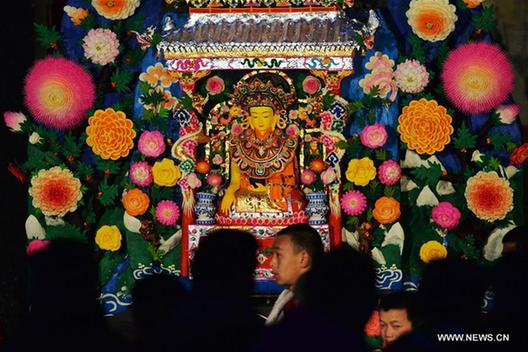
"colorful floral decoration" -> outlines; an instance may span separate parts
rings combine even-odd
[[[383,196],[376,200],[373,212],[372,213],[373,217],[381,224],[390,224],[395,222],[399,218],[401,214],[400,209],[400,204],[395,198]]]
[[[408,23],[411,27],[413,32],[422,39],[433,42],[445,40],[449,34],[453,32],[455,28],[455,24],[458,18],[455,13],[457,8],[448,2],[450,0],[412,0],[409,4],[409,9],[406,13]]]
[[[158,203],[155,211],[156,219],[162,224],[167,226],[171,226],[175,224],[179,218],[180,214],[179,208],[175,202],[169,200],[165,200]]]
[[[124,193],[122,200],[123,205],[125,209],[128,214],[133,216],[142,215],[147,211],[150,204],[150,199],[148,195],[144,192],[139,189],[135,188]]]
[[[365,186],[372,180],[376,177],[376,169],[373,160],[367,157],[360,159],[350,159],[346,172],[346,176],[347,180],[353,183],[358,186]]]
[[[205,87],[208,93],[212,95],[217,95],[221,93],[225,90],[225,84],[223,79],[217,76],[213,76],[209,78],[208,78],[206,82]]]
[[[29,194],[32,198],[32,203],[34,207],[40,209],[44,215],[49,216],[63,217],[67,212],[74,212],[77,208],[78,202],[82,199],[81,184],[80,180],[74,176],[70,170],[56,166],[46,170],[40,170],[37,175],[31,178],[31,186],[29,190]]]
[[[164,67],[162,63],[156,63],[156,64],[148,67],[145,72],[142,72],[139,76],[139,80],[148,83],[151,87],[156,87],[158,84],[165,88],[170,87],[173,82],[173,79],[168,72],[168,70]]]
[[[164,135],[160,131],[154,130],[156,131],[143,131],[140,136],[138,142],[138,149],[141,153],[147,157],[157,158],[164,153],[166,148],[164,140]]]
[[[367,206],[367,200],[364,194],[359,191],[355,190],[350,190],[343,194],[341,198],[341,205],[343,209],[348,215],[352,216],[356,216],[364,212]]]
[[[443,229],[451,230],[458,226],[459,222],[461,218],[461,212],[449,202],[445,201],[440,203],[433,207],[432,212],[432,218],[435,223]]]
[[[12,132],[21,132],[22,130],[21,126],[27,119],[25,115],[23,113],[19,112],[13,112],[7,111],[3,114],[5,126],[6,125]]]
[[[427,70],[419,61],[411,59],[406,59],[405,61],[397,65],[396,69],[394,73],[394,77],[398,88],[407,93],[413,93],[413,94],[422,92],[429,82],[429,74]]]
[[[446,145],[450,143],[454,129],[452,125],[452,118],[447,112],[446,108],[439,104],[434,100],[423,99],[411,101],[409,105],[403,108],[402,112],[398,119],[399,124],[397,130],[400,134],[400,138],[402,142],[407,143],[407,148],[415,151],[420,154],[432,154],[443,150]]]
[[[378,177],[382,185],[395,185],[400,180],[401,176],[401,167],[396,161],[392,160],[386,160],[378,167]]]
[[[95,242],[99,247],[100,249],[114,252],[119,250],[121,247],[122,235],[119,229],[116,225],[103,225],[97,230],[95,238]]]
[[[76,127],[85,121],[87,112],[93,105],[95,98],[95,87],[90,74],[80,65],[73,60],[57,57],[48,57],[37,61],[29,71],[26,77],[24,91],[25,104],[36,122],[55,129],[62,130]]]
[[[152,168],[147,162],[143,161],[133,163],[130,167],[130,170],[129,174],[131,181],[135,184],[140,187],[149,187],[153,181]]]
[[[499,105],[496,110],[496,112],[499,116],[500,122],[504,124],[509,124],[507,125],[514,123],[519,115],[520,111],[520,109],[519,105],[515,104],[509,104],[507,105]]]
[[[468,178],[465,193],[468,208],[474,213],[477,218],[491,222],[504,219],[509,212],[513,209],[513,191],[508,180],[502,178],[494,171],[487,172],[479,171],[476,175]]]
[[[434,261],[443,259],[447,257],[447,248],[437,241],[432,240],[425,243],[420,247],[419,254],[420,258],[424,263],[428,264]]]
[[[66,5],[68,6],[64,6],[64,10],[65,12],[70,18],[73,24],[77,26],[81,24],[82,20],[88,17],[89,13],[86,9],[82,8],[79,8]]]
[[[504,52],[496,45],[484,42],[471,42],[458,47],[449,54],[444,63],[441,76],[445,92],[452,103],[465,113],[474,114],[488,112],[499,105],[511,94],[513,87],[513,68]]]
[[[524,162],[528,157],[528,143],[524,143],[513,150],[510,156],[510,163],[513,165],[519,166],[523,164]]]
[[[119,52],[119,42],[115,33],[108,29],[99,28],[90,30],[83,39],[83,48],[85,57],[95,64],[102,65],[113,63]]]
[[[313,76],[309,75],[303,80],[302,85],[303,91],[308,94],[314,94],[318,92],[321,88],[321,83],[319,79]]]
[[[87,138],[85,143],[90,146],[95,154],[100,156],[103,159],[107,159],[116,160],[122,157],[128,156],[130,151],[134,146],[134,139],[137,133],[134,129],[132,120],[126,118],[125,112],[120,111],[116,111],[112,108],[108,108],[104,110],[96,110],[93,116],[88,119],[88,126],[86,129]]]
[[[175,186],[178,180],[181,176],[180,169],[175,165],[174,160],[168,158],[164,158],[160,161],[157,161],[152,168],[154,183],[160,186],[164,186],[169,187]]]
[[[140,4],[140,0],[92,0],[92,6],[96,9],[97,13],[105,18],[112,20],[120,20],[125,19],[133,15],[136,9]]]
[[[369,62],[364,66],[372,72],[365,75],[365,77],[359,81],[359,85],[363,90],[365,94],[372,94],[375,90],[376,92],[375,96],[379,97],[383,99],[388,97],[389,101],[394,101],[396,99],[397,91],[396,83],[394,80],[394,73],[393,71],[394,61],[384,54],[380,52],[376,52],[369,60]]]
[[[313,184],[315,182],[316,178],[316,173],[309,169],[304,169],[301,174],[301,181],[304,185],[309,186]]]
[[[386,143],[388,136],[387,132],[384,126],[378,123],[374,123],[376,124],[365,126],[360,135],[360,140],[364,146],[371,149],[375,149],[381,147]]]

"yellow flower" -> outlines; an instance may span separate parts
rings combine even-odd
[[[83,8],[78,8],[71,6],[66,6],[65,5],[64,10],[71,20],[74,25],[80,25],[83,19],[85,19],[89,14],[87,10]]]
[[[437,241],[432,240],[423,244],[420,249],[419,254],[422,261],[427,264],[433,261],[443,259],[447,257],[447,248]]]
[[[376,169],[372,160],[367,157],[360,159],[354,159],[350,160],[346,173],[346,177],[348,181],[352,182],[358,186],[365,186],[372,180],[376,177]]]
[[[165,158],[161,161],[157,161],[154,165],[152,169],[153,179],[154,177],[154,183],[160,186],[166,186],[170,187],[175,186],[179,178],[181,177],[181,173],[178,167],[174,163],[172,159]]]
[[[401,114],[398,118],[398,125],[397,130],[400,135],[401,142],[407,143],[407,148],[415,151],[420,154],[431,154],[444,150],[445,145],[449,144],[451,140],[450,137],[454,130],[452,126],[452,117],[447,114],[446,108],[439,104],[434,100],[423,99],[411,101],[409,105],[403,108]]]
[[[122,235],[119,229],[116,225],[103,225],[96,233],[95,240],[96,244],[103,250],[116,251],[120,249],[121,245]]]
[[[414,33],[423,40],[427,40],[432,42],[445,40],[450,33],[455,30],[455,23],[458,19],[455,13],[457,8],[448,2],[450,0],[410,0],[409,9],[406,13],[408,19],[408,23],[411,27]]]
[[[166,68],[160,63],[155,64],[157,65],[149,66],[146,71],[140,74],[139,79],[142,81],[147,82],[150,86],[155,87],[159,84],[163,87],[167,88],[171,86],[173,82],[173,79]]]

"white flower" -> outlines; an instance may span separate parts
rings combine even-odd
[[[37,132],[33,132],[29,137],[29,143],[32,144],[38,144],[40,143],[42,139],[38,133]]]
[[[99,28],[90,30],[87,35],[83,39],[84,56],[95,64],[104,65],[113,62],[119,53],[119,42],[115,33],[108,29]]]

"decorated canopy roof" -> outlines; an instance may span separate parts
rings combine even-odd
[[[352,69],[353,57],[360,44],[356,39],[358,35],[362,38],[372,36],[377,26],[377,20],[373,11],[368,22],[364,23],[349,17],[342,11],[334,7],[321,8],[290,8],[272,12],[262,9],[249,11],[245,9],[231,9],[228,13],[223,9],[193,9],[188,20],[183,26],[176,28],[167,22],[164,38],[157,48],[173,69],[186,70],[192,61],[194,69],[245,69],[253,67],[283,69],[312,69],[339,70]]]

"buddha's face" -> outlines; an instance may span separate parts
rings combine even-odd
[[[278,114],[275,114],[273,109],[268,106],[257,106],[249,108],[249,123],[252,128],[258,133],[262,134],[272,130],[274,130],[279,117]]]

